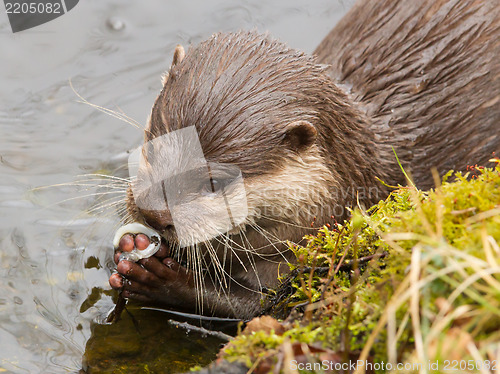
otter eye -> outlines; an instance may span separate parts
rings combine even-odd
[[[222,184],[219,180],[210,178],[212,179],[210,179],[212,190],[214,192],[219,192],[222,188]]]
[[[203,192],[208,193],[217,193],[221,191],[223,189],[224,185],[223,181],[217,179],[211,178],[203,185]]]

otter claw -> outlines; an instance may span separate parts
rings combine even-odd
[[[135,262],[139,260],[144,258],[148,258],[152,256],[160,249],[161,243],[161,238],[159,234],[154,230],[139,223],[132,223],[123,226],[119,228],[115,234],[113,241],[113,245],[115,249],[118,249],[120,240],[124,235],[129,234],[143,234],[148,236],[150,240],[150,244],[145,249],[141,250],[135,248],[131,251],[122,253],[119,258],[119,261],[124,260]]]

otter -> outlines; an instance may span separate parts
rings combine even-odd
[[[145,133],[145,144],[168,134],[191,127],[196,130],[207,165],[234,165],[239,171],[245,188],[247,211],[244,220],[218,236],[180,246],[170,204],[162,202],[166,193],[152,185],[138,197],[134,185],[140,177],[131,181],[126,198],[127,221],[144,223],[158,231],[164,238],[160,250],[152,257],[135,262],[120,259],[121,247],[116,252],[117,272],[110,277],[110,284],[128,298],[187,311],[226,317],[251,318],[259,313],[265,287],[276,287],[279,275],[288,271],[286,263],[294,259],[286,241],[299,243],[312,229],[349,216],[345,208],[359,203],[367,207],[386,197],[389,191],[383,181],[389,185],[406,184],[394,152],[419,188],[427,189],[434,184],[430,169],[435,168],[442,174],[452,169],[463,170],[468,164],[485,163],[500,147],[500,3],[494,1],[466,0],[359,0],[310,56],[258,32],[219,33],[185,52],[181,46],[176,48],[172,64],[163,81],[163,87],[153,106]],[[211,215],[210,199],[220,198],[222,189],[213,185],[230,185],[233,180],[209,176],[211,189],[200,186],[199,205]],[[174,213],[181,217],[196,217],[191,205]],[[190,229],[203,233],[204,225],[196,220]],[[145,196],[153,202],[149,207],[136,202]],[[152,173],[144,164],[143,174]]]

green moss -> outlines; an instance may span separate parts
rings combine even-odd
[[[277,364],[277,354],[285,343],[303,342],[333,351],[359,355],[375,362],[405,361],[424,362],[454,358],[449,342],[458,339],[473,342],[476,350],[473,358],[470,351],[456,343],[454,355],[459,351],[459,359],[492,359],[492,345],[498,349],[500,316],[500,166],[492,168],[473,167],[466,173],[448,173],[438,188],[424,192],[411,187],[397,189],[385,200],[365,212],[355,209],[351,219],[330,229],[324,227],[314,236],[307,237],[307,245],[291,247],[297,257],[297,264],[291,266],[291,273],[281,280],[283,286],[274,293],[273,312],[282,318],[295,308],[294,318],[288,317],[287,330],[282,336],[261,331],[248,335],[240,335],[224,350],[224,357],[231,361],[243,361],[249,368],[266,359]]]

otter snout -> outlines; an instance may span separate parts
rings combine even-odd
[[[173,230],[174,226],[172,216],[169,210],[150,210],[138,208],[140,213],[148,225],[162,233],[168,230]]]

